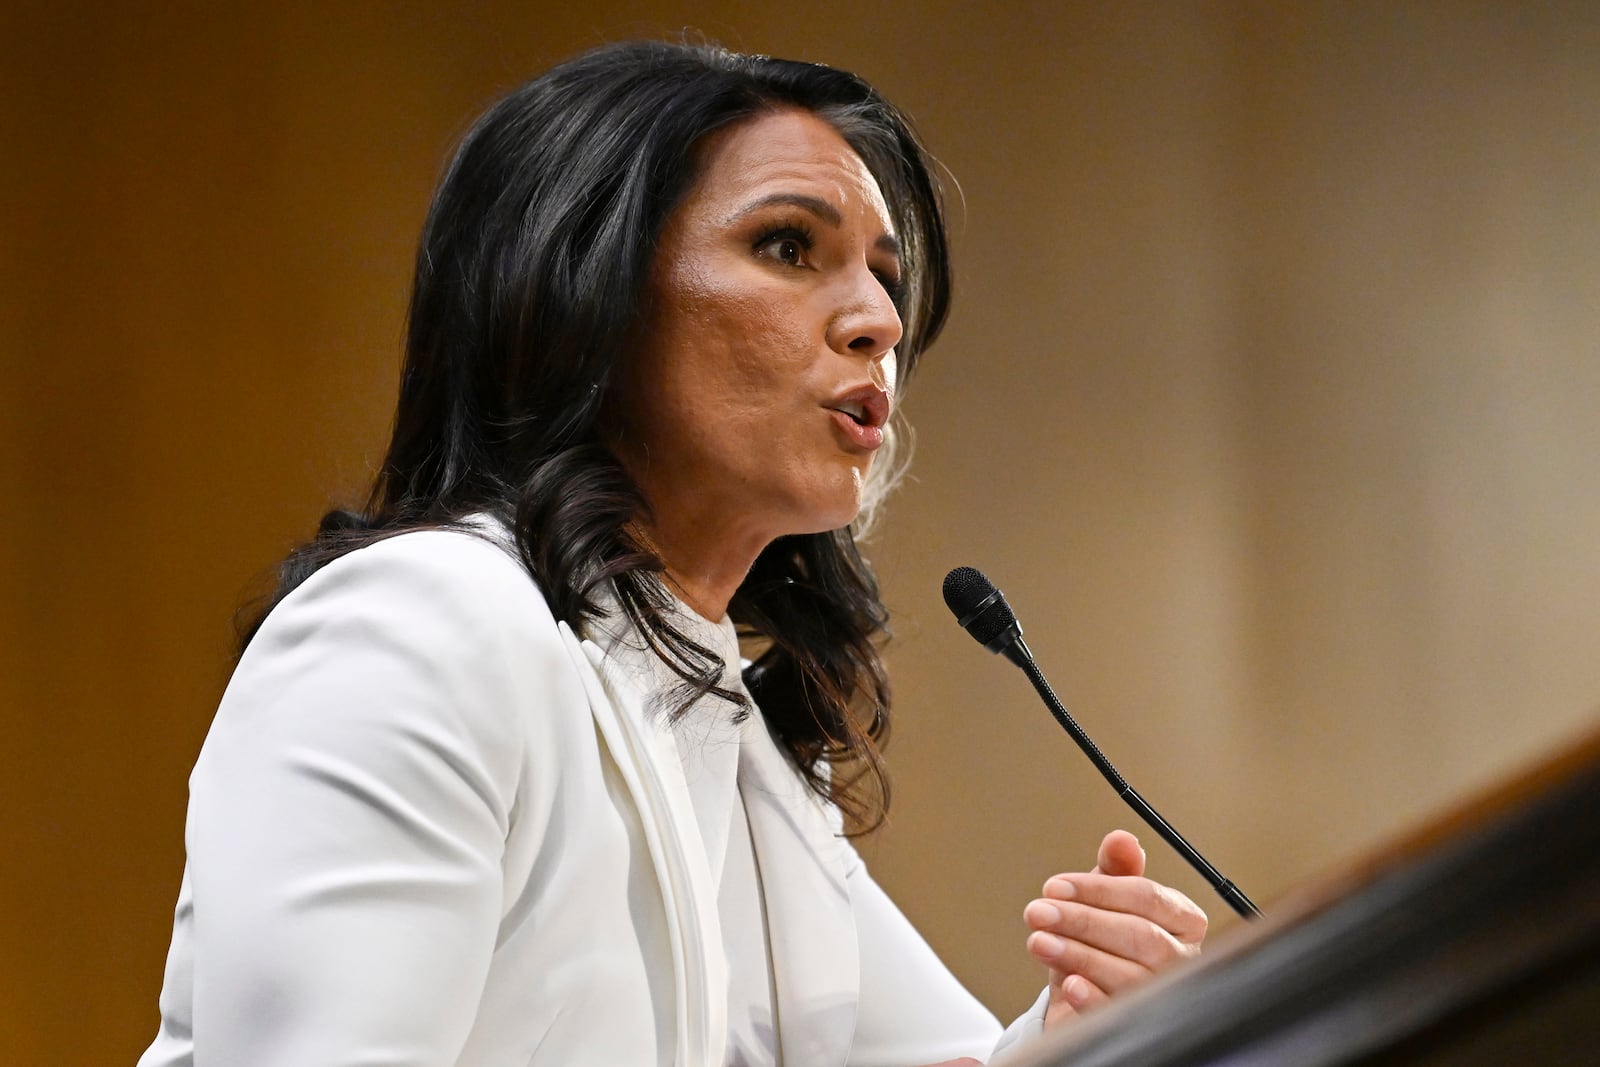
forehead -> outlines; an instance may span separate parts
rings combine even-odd
[[[685,205],[694,211],[735,217],[742,208],[777,192],[799,192],[827,200],[851,221],[872,229],[871,237],[893,233],[892,221],[880,188],[863,160],[828,121],[804,110],[782,110],[756,115],[708,135],[698,149],[698,173]]]

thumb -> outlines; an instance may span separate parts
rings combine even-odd
[[[1122,830],[1113,830],[1102,839],[1097,856],[1097,864],[1092,873],[1120,876],[1143,876],[1146,864],[1146,855],[1136,838],[1132,834]]]

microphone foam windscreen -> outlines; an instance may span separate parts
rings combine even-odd
[[[971,566],[962,566],[951,570],[944,579],[942,590],[943,598],[950,611],[959,619],[963,619],[994,591],[995,587],[981,572]]]
[[[1021,629],[1011,608],[991,581],[974,567],[959,567],[948,573],[943,586],[944,601],[962,626],[981,644],[994,650],[993,643],[1008,633],[1013,637],[1021,636]]]

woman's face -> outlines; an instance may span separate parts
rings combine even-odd
[[[889,211],[868,168],[831,125],[806,111],[786,110],[756,116],[708,136],[699,148],[699,177],[662,232],[647,290],[639,342],[624,369],[614,443],[618,454],[649,500],[658,527],[670,523],[705,537],[732,538],[728,549],[759,548],[779,536],[836,529],[851,522],[861,506],[862,488],[892,407],[901,324],[891,297],[901,272]]]

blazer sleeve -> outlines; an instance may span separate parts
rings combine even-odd
[[[354,552],[319,571],[272,612],[238,665],[194,771],[186,839],[193,904],[193,1044],[197,1063],[453,1065],[472,1026],[503,914],[501,861],[527,739],[515,712],[542,675],[564,663],[547,608],[530,581],[500,549],[469,534],[411,534]]]

